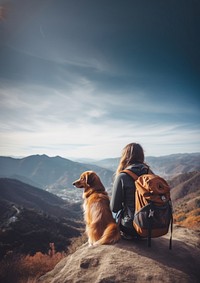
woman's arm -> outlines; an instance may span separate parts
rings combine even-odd
[[[123,208],[123,204],[122,206],[124,196],[123,195],[123,180],[122,180],[120,175],[118,175],[114,182],[112,190],[112,194],[110,203],[110,207],[112,212],[116,213],[122,209]]]

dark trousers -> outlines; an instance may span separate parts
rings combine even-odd
[[[127,235],[132,236],[136,238],[141,238],[140,234],[139,236],[138,234],[134,228],[135,227],[130,227],[132,228],[128,227],[124,226],[125,225],[120,224],[120,231],[121,231]]]

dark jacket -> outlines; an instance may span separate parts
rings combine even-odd
[[[128,227],[132,228],[132,222],[135,210],[135,184],[133,178],[131,177],[126,173],[120,173],[116,178],[113,185],[112,194],[110,205],[112,212],[117,213],[121,210],[123,210],[122,216],[121,219],[121,224]],[[127,167],[126,169],[129,169],[139,176],[143,174],[145,174],[149,172],[149,167],[144,164],[138,163]]]

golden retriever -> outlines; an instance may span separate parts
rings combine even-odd
[[[95,245],[109,244],[113,244],[117,242],[120,238],[120,234],[118,226],[115,221],[112,215],[110,208],[110,203],[108,195],[100,179],[96,173],[92,171],[87,171],[82,173],[79,179],[73,182],[73,185],[78,188],[84,188],[83,195],[84,203],[83,201],[84,218],[86,225],[86,231],[88,238],[88,242],[90,246]]]

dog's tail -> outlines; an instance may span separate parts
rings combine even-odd
[[[120,234],[119,228],[117,224],[115,223],[110,223],[106,228],[104,231],[103,235],[102,236],[99,240],[94,243],[94,245],[113,244],[119,241],[121,237]]]

